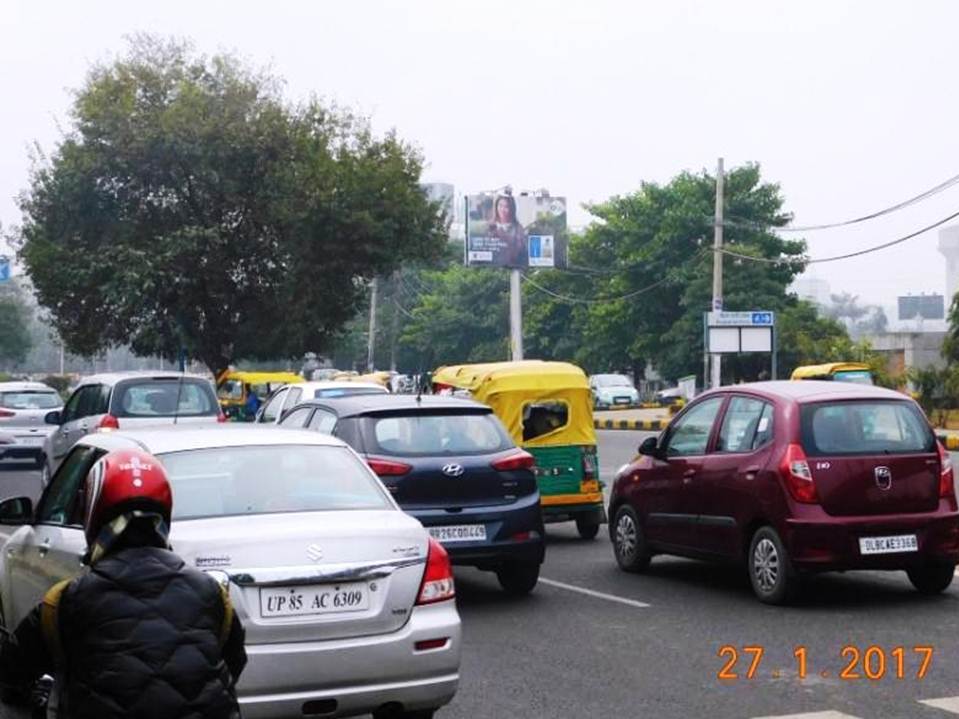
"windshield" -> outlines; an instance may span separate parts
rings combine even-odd
[[[867,385],[872,385],[874,384],[871,372],[867,370],[847,370],[834,372],[834,381],[839,381]]]
[[[211,448],[164,454],[160,458],[169,474],[174,497],[174,519],[316,511],[373,509],[387,509],[392,506],[376,480],[362,462],[345,447],[307,445],[276,445]]]
[[[616,374],[609,374],[607,375],[598,375],[594,377],[594,385],[600,387],[619,387],[621,386],[632,387],[632,383],[627,376]]]
[[[139,380],[134,383],[124,383],[118,386],[114,394],[112,411],[113,415],[121,418],[185,416],[206,416],[219,414],[219,407],[210,387],[203,381],[171,378],[160,380]]]
[[[801,413],[802,442],[805,450],[811,456],[870,454],[888,454],[934,452],[936,440],[920,410],[909,402],[889,401],[813,403],[803,407]]]
[[[28,390],[26,391],[0,393],[0,407],[25,410],[42,409],[50,409],[58,407],[63,404],[59,395],[54,391],[46,391],[40,390],[34,391]]]
[[[491,414],[412,414],[367,418],[372,425],[372,436],[376,451],[389,455],[404,456],[466,455],[498,452],[511,447],[512,443],[497,419]]]

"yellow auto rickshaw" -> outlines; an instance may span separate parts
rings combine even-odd
[[[431,376],[435,391],[466,391],[473,398],[490,406],[518,445],[534,456],[544,522],[575,520],[579,534],[586,539],[593,539],[606,519],[598,467],[597,446],[592,413],[592,397],[586,374],[578,367],[568,362],[526,361],[462,365],[441,367]]]
[[[869,364],[849,362],[835,362],[825,364],[801,366],[796,368],[791,375],[791,380],[813,380],[838,381],[874,385],[874,378]]]
[[[247,410],[247,404],[251,393],[255,393],[261,402],[278,388],[286,384],[301,382],[303,378],[293,372],[247,371],[227,370],[217,377],[217,396],[223,411],[227,418],[234,421],[253,421]]]

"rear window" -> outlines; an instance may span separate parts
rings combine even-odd
[[[569,407],[565,402],[547,400],[524,405],[522,423],[524,441],[528,441],[554,432],[566,426],[569,421]]]
[[[302,445],[254,446],[200,449],[162,455],[160,459],[168,472],[173,492],[173,518],[177,519],[316,511],[379,509],[389,509],[393,506],[362,461],[345,448]]]
[[[863,402],[842,402],[810,404],[803,406],[801,413],[802,443],[807,454],[817,456],[917,453],[935,452],[935,438],[920,410],[910,402],[884,401]]]
[[[388,455],[413,456],[460,455],[492,453],[510,448],[513,444],[502,427],[492,414],[432,414],[419,413],[404,415],[377,416],[366,418],[370,430],[368,434],[373,442],[375,451]]]
[[[182,417],[218,415],[219,408],[212,390],[207,383],[190,379],[180,381],[174,378],[169,380],[146,380],[122,383],[116,387],[111,414],[120,418],[171,417],[175,415]]]
[[[58,407],[63,404],[59,394],[54,391],[41,391],[28,391],[0,393],[0,407],[11,409],[29,410],[40,409],[50,409]]]
[[[374,394],[381,394],[383,393],[371,388],[327,388],[325,389],[318,389],[314,391],[314,398],[332,398],[346,396],[350,396]]]
[[[833,377],[835,381],[847,382],[866,385],[872,385],[874,384],[871,372],[867,370],[848,370],[846,371],[839,371],[834,373]]]

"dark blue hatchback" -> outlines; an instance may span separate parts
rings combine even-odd
[[[364,457],[405,512],[417,518],[446,549],[454,563],[494,571],[506,592],[525,594],[535,586],[545,551],[540,501],[531,455],[517,448],[489,407],[470,400],[446,397],[379,394],[314,400],[295,406],[281,419],[280,426],[313,429],[340,437]]]

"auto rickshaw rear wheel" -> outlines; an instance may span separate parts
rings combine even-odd
[[[601,525],[592,518],[577,518],[576,521],[577,530],[581,538],[587,540],[593,540],[597,535]]]

